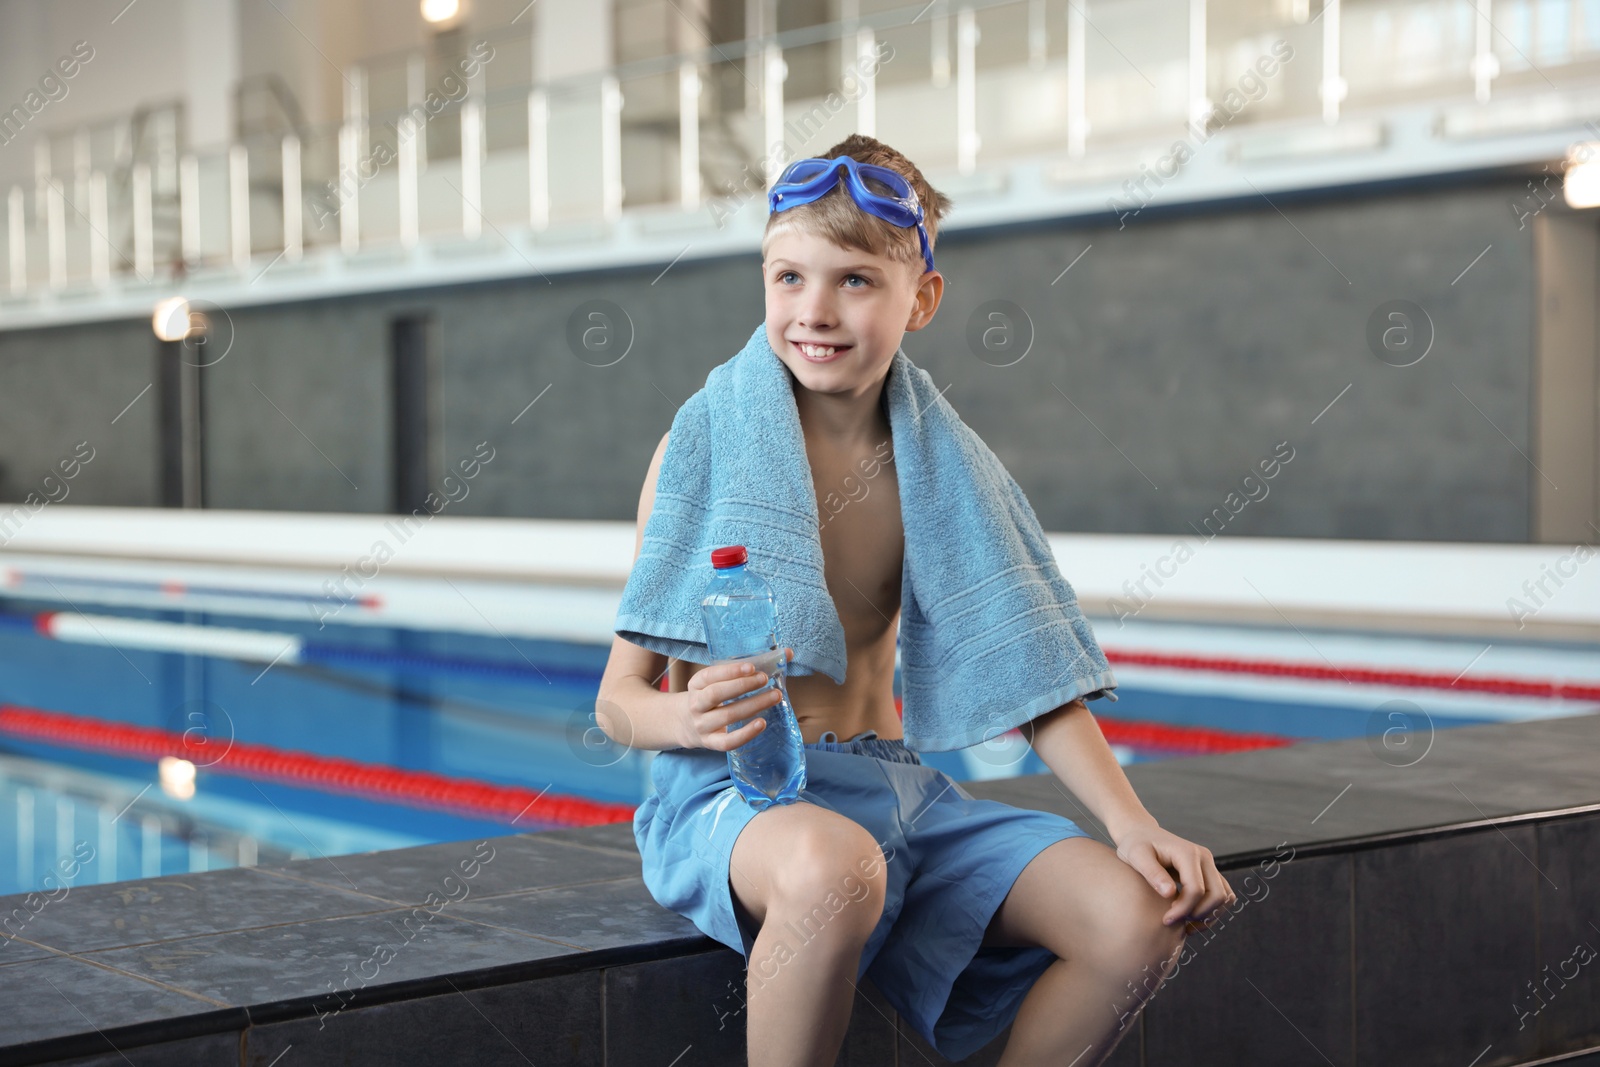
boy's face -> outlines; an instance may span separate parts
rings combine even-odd
[[[932,319],[942,295],[943,279],[937,271],[924,272],[916,266],[832,244],[825,238],[792,228],[771,238],[763,267],[768,342],[802,387],[821,393],[861,395],[882,381],[906,331],[919,330]],[[832,346],[832,353],[801,346],[810,342]]]

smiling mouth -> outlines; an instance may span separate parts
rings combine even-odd
[[[790,342],[809,362],[827,362],[842,353],[849,350],[850,345],[837,346]]]

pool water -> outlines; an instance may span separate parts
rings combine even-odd
[[[193,796],[167,796],[152,758],[95,751],[0,732],[0,893],[32,890],[83,841],[95,850],[83,871],[92,882],[305,855],[329,855],[555,827],[531,814],[517,823],[228,773],[226,753],[237,742],[631,805],[641,800],[646,753],[614,746],[596,753],[588,724],[607,649],[577,644],[369,627],[339,628],[336,642],[351,649],[538,664],[546,669],[546,682],[413,669],[253,663],[218,657],[56,642],[26,626],[0,626],[0,703],[170,731],[196,743]],[[121,608],[117,616],[322,636],[313,623]],[[0,609],[14,621],[57,606],[5,599]]]
[[[90,645],[51,638],[34,625],[38,615],[76,605],[0,597],[0,725],[7,705],[184,735],[193,788],[162,774],[151,755],[89,749],[0,727],[0,894],[50,888],[51,878],[80,884],[555,828],[536,801],[513,817],[445,806],[420,795],[397,799],[243,771],[237,752],[272,748],[313,760],[341,760],[606,805],[610,821],[621,821],[647,794],[650,753],[613,744],[594,727],[593,708],[609,645],[503,634],[449,632],[367,624],[320,627],[309,620],[119,605],[86,609],[97,615],[297,636],[306,643],[306,656],[271,663],[140,648],[125,639]],[[1112,719],[1270,733],[1289,739],[1370,736],[1375,695],[1259,681],[1117,669],[1119,699],[1090,705],[1107,730]],[[924,762],[962,780],[1049,772],[1036,753],[1015,736],[959,752],[921,753]],[[1345,658],[1468,659],[1469,647],[1318,636],[1318,644]],[[1543,705],[1450,696],[1449,707],[1417,695],[1440,727],[1547,713]],[[1589,650],[1570,650],[1551,667],[1600,675]],[[1121,763],[1172,757],[1173,752],[1113,744]],[[1167,630],[1192,646],[1219,640],[1215,629]],[[1293,639],[1264,632],[1231,638],[1254,649]],[[1149,626],[1131,636],[1148,644],[1164,632]]]

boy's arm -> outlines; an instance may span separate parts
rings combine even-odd
[[[658,690],[659,681],[669,668],[669,658],[616,636],[597,693],[595,721],[602,733],[616,743],[632,748],[658,750],[681,746],[685,743],[665,707],[675,698]],[[670,433],[663,435],[650,461],[641,491],[636,524],[635,565],[641,553],[644,530],[653,508],[655,486]]]
[[[1216,867],[1211,852],[1162,828],[1139,800],[1085,703],[1075,700],[1032,720],[1032,746],[1051,770],[1105,826],[1114,841],[1118,856],[1141,873],[1162,897],[1173,901],[1163,919],[1168,925],[1182,919],[1204,919],[1219,905],[1233,902],[1234,894]],[[1173,887],[1171,875],[1176,873],[1181,889]]]
[[[1118,841],[1136,824],[1157,825],[1157,820],[1144,808],[1084,702],[1080,698],[1037,717],[1031,722],[1032,747],[1060,780],[1080,798],[1103,824],[1114,841]]]
[[[722,707],[722,700],[732,701],[759,683],[730,666],[707,668],[674,660],[615,636],[598,691],[595,707],[595,723],[607,738],[628,748],[657,750],[680,747],[705,747],[719,752],[740,746],[765,729],[765,718],[751,713],[769,706],[763,696],[746,697]],[[641,554],[644,531],[653,509],[656,482],[670,435],[665,433],[651,459],[642,489],[637,516],[634,564]],[[682,683],[663,693],[658,687],[670,664],[683,666]],[[744,726],[728,732],[729,723],[749,719]],[[691,703],[685,694],[691,687],[697,690],[695,703]],[[695,704],[707,700],[706,710],[695,711]],[[700,677],[699,687],[689,686],[690,678]],[[786,649],[790,661],[794,650]]]

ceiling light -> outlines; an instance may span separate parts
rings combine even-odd
[[[1575,145],[1569,150],[1567,158],[1568,162],[1563,184],[1564,198],[1569,206],[1575,208],[1587,208],[1600,206],[1600,142],[1586,142]]]
[[[455,17],[460,9],[459,0],[421,0],[421,14],[426,21],[432,23],[439,23],[447,21]]]
[[[180,341],[187,337],[192,326],[188,301],[182,297],[175,296],[161,300],[155,306],[152,318],[152,328],[158,339],[165,342]]]

